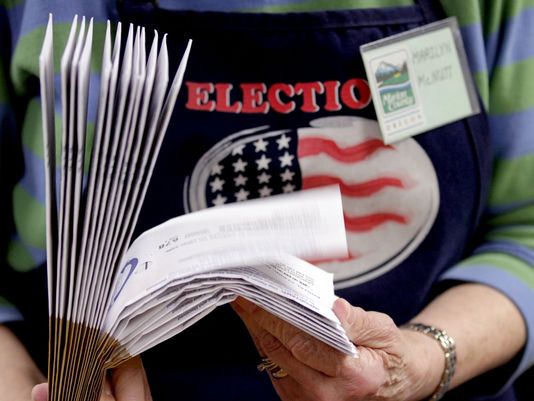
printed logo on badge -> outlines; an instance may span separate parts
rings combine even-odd
[[[384,115],[384,123],[383,127],[386,135],[393,131],[398,131],[415,127],[424,123],[424,116],[417,98],[415,86],[412,82],[412,70],[409,59],[408,51],[401,49],[401,50],[376,58],[371,61],[371,67],[373,72],[379,95],[380,104]]]

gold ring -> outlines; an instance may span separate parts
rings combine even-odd
[[[258,371],[262,372],[266,370],[267,371],[269,372],[272,377],[276,379],[280,379],[285,377],[288,376],[288,373],[282,369],[279,365],[270,360],[270,359],[266,357],[261,359],[261,361],[257,366]]]

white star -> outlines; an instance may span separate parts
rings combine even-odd
[[[222,180],[218,177],[216,177],[214,181],[210,182],[209,186],[210,184],[212,191],[212,192],[221,191],[225,182],[226,181]]]
[[[242,175],[243,174],[238,174],[240,175],[235,178],[234,177],[234,182],[236,187],[239,186],[245,186],[248,179],[248,178]]]
[[[261,175],[257,176],[257,177],[259,184],[264,183],[268,183],[271,177],[271,175],[268,175],[264,170]]]
[[[237,162],[233,163],[234,168],[234,172],[243,172],[245,171],[245,167],[249,164],[246,162],[244,162],[240,157]]]
[[[216,164],[212,166],[211,171],[211,175],[217,175],[222,173],[223,166],[220,164]]]
[[[260,196],[261,197],[265,197],[270,196],[273,190],[270,188],[266,186],[260,188],[258,192]]]
[[[271,159],[266,157],[265,154],[262,154],[261,158],[256,160],[256,162],[258,165],[258,170],[264,169],[267,170],[270,162],[271,162]]]
[[[289,183],[288,183],[282,188],[284,193],[289,193],[294,191],[295,190],[295,186]]]
[[[237,145],[232,151],[232,155],[238,155],[236,154],[243,155],[243,150],[245,146],[245,144],[240,144],[242,145]]]
[[[289,147],[289,143],[291,139],[290,137],[287,137],[284,133],[280,138],[275,141],[278,143],[278,150],[284,149],[284,148],[288,149]]]
[[[292,161],[294,158],[294,156],[289,154],[287,151],[286,151],[282,157],[279,157],[281,167],[292,166]]]
[[[280,176],[283,182],[288,181],[292,181],[293,177],[295,174],[295,173],[290,171],[290,170],[286,168],[286,169]]]
[[[250,191],[245,191],[244,188],[241,188],[239,192],[235,193],[236,201],[243,201],[247,200],[250,193],[248,192]]]
[[[255,147],[255,152],[259,152],[261,151],[266,152],[268,143],[268,141],[266,141],[262,138],[259,139],[259,140],[253,143]]]
[[[225,204],[225,203],[227,199],[226,197],[221,196],[221,194],[218,194],[217,196],[212,202],[214,206],[219,206]]]

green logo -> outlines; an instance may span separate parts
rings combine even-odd
[[[393,113],[416,105],[416,100],[414,95],[407,64],[407,55],[405,51],[399,51],[381,60],[376,67],[374,74],[375,74],[377,84],[383,109],[385,114]]]

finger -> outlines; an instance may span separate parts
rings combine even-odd
[[[249,333],[258,352],[261,357],[265,357],[266,355],[265,351],[262,348],[259,339],[256,334],[259,330],[259,326],[252,320],[247,318],[246,314],[242,308],[235,302],[232,302],[231,305],[234,310],[240,317],[244,323],[246,328]]]
[[[383,349],[394,345],[399,342],[400,331],[393,321],[388,315],[377,312],[367,312],[361,308],[355,307],[343,299],[339,298],[334,304],[333,309],[345,330],[350,340],[358,346],[364,346],[376,349]]]
[[[303,386],[293,378],[290,375],[280,380],[278,380],[271,378],[275,389],[281,400],[294,401],[307,401],[317,399],[314,395],[310,393],[309,389],[307,387]],[[332,398],[322,398],[331,400]]]
[[[34,386],[31,393],[31,397],[32,401],[47,401],[48,395],[48,384],[46,383],[41,383],[35,386]]]
[[[147,379],[142,363],[141,358],[137,356],[130,359],[115,369],[114,369],[112,377],[112,386],[114,390],[114,394],[117,401],[152,401]]]
[[[235,309],[240,315],[248,329],[261,355],[267,357],[272,361],[277,364],[299,383],[304,386],[308,386],[315,383],[321,383],[325,380],[325,376],[320,372],[295,358],[287,348],[275,337],[261,326],[249,315],[241,312],[239,306]],[[283,385],[287,378],[278,380],[271,378],[276,385]]]
[[[99,401],[115,401],[115,398],[113,394],[113,390],[111,380],[111,374],[108,374],[104,380],[104,383],[101,396]]]
[[[246,315],[278,340],[289,353],[295,358],[304,364],[331,377],[339,376],[346,373],[354,364],[353,358],[344,354],[279,318],[267,312],[248,301],[242,298],[238,298],[234,303],[240,308],[242,312],[241,316]],[[262,338],[259,339],[264,351],[269,355],[279,350],[274,349],[272,350],[266,347],[276,347],[276,343],[269,341],[269,338],[262,332]]]

